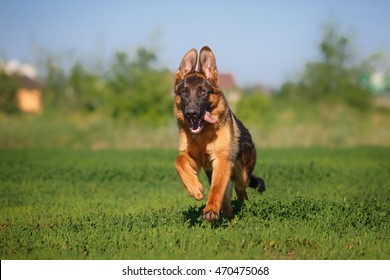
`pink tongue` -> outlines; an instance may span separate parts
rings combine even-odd
[[[209,123],[213,124],[217,122],[210,113],[211,112],[206,111],[205,115],[203,117],[204,120]]]

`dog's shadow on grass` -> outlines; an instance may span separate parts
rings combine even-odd
[[[189,206],[188,210],[184,210],[182,213],[183,217],[183,222],[188,223],[188,227],[201,226],[209,223],[205,221],[204,221],[202,216],[203,214],[203,210],[205,206],[205,204],[204,204],[200,206]],[[225,227],[228,225],[229,220],[223,217],[223,213],[220,214],[219,220],[212,223],[212,227],[214,228]],[[237,200],[232,201],[232,203],[234,210],[235,216],[237,216],[244,206],[245,205]]]

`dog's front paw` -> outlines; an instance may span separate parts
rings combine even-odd
[[[203,199],[204,197],[204,190],[202,185],[200,183],[200,185],[194,188],[187,188],[188,193],[189,191],[190,196],[195,198],[195,199],[199,201]]]
[[[208,221],[210,222],[217,221],[219,218],[219,214],[218,214],[212,210],[208,211],[204,211],[203,215],[203,219]]]
[[[203,200],[204,196],[204,195],[203,191],[199,192],[198,192],[193,195],[194,198],[199,201],[202,200]]]

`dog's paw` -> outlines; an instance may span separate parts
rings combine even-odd
[[[193,195],[192,195],[195,199],[199,201],[202,200],[203,200],[204,196],[203,190],[202,192],[199,192]]]
[[[197,200],[199,201],[203,199],[204,197],[204,189],[202,185],[200,183],[199,186],[189,189],[188,187],[187,189],[191,197],[193,197]]]
[[[219,214],[218,214],[215,212],[211,210],[207,212],[204,212],[203,215],[203,219],[208,221],[210,222],[217,221],[219,218]]]

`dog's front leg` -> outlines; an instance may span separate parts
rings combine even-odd
[[[201,167],[195,160],[188,155],[188,153],[182,152],[176,159],[176,169],[182,181],[191,197],[193,197],[198,200],[202,200],[204,197],[204,190],[202,185],[199,181],[198,177],[198,173]]]
[[[227,186],[229,182],[231,175],[232,165],[231,161],[224,158],[216,158],[213,162],[212,166],[213,168],[213,172],[210,193],[209,192],[207,203],[205,208],[203,211],[203,218],[208,221],[213,221],[219,219],[219,215]]]

